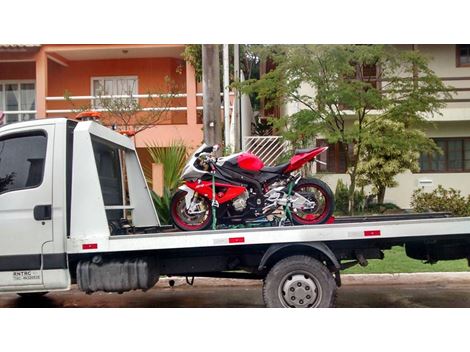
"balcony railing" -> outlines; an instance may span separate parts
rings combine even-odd
[[[94,101],[106,99],[129,99],[133,98],[140,99],[150,99],[159,98],[176,99],[187,98],[187,93],[165,94],[157,94],[149,93],[151,94],[119,95],[84,96],[71,96],[67,97],[63,96],[56,96],[46,97],[46,101],[54,102],[61,101],[89,101],[92,106]],[[187,111],[187,106],[173,106],[169,107],[144,107],[139,110],[143,111]],[[69,113],[76,112],[76,109],[47,109],[46,113],[54,114],[59,113]],[[93,108],[94,111],[106,111],[106,109],[100,108]],[[203,93],[197,93],[196,97],[203,98]],[[197,106],[196,110],[203,110],[203,106]],[[235,95],[232,91],[229,95]],[[219,95],[223,96],[223,92]],[[220,109],[223,109],[222,104]]]

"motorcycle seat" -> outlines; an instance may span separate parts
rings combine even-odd
[[[308,153],[315,150],[319,148],[320,147],[311,147],[313,148],[297,149],[295,151],[295,155],[301,154]]]
[[[288,162],[286,163],[271,167],[264,167],[259,171],[263,172],[274,173],[280,174],[283,173],[286,168],[290,165],[290,162]]]

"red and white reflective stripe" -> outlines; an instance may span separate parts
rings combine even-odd
[[[228,244],[232,244],[245,243],[245,238],[243,237],[232,237],[230,238],[222,238],[214,239],[213,242],[214,244],[219,245]]]
[[[96,243],[89,243],[87,244],[83,244],[82,247],[83,250],[87,250],[96,249],[98,248],[98,244]]]
[[[381,231],[379,230],[367,230],[365,231],[364,232],[364,236],[366,237],[381,236]]]

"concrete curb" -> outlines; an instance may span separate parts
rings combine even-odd
[[[433,284],[470,284],[470,272],[439,272],[435,273],[406,273],[384,274],[349,274],[341,276],[343,285],[394,285]],[[193,286],[196,287],[236,287],[245,286],[249,287],[258,286],[262,284],[260,280],[232,279],[196,277]],[[159,287],[170,287],[170,281],[174,280],[174,287],[187,286],[185,277],[176,277],[166,278],[161,278],[157,285]]]
[[[361,285],[365,284],[372,285],[401,285],[424,284],[470,284],[470,272],[436,272],[434,273],[426,272],[424,273],[406,273],[384,274],[352,274],[344,275],[341,277],[343,285]]]

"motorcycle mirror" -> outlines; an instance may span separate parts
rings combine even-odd
[[[221,147],[217,144],[213,146],[213,152],[217,152],[220,148]]]

